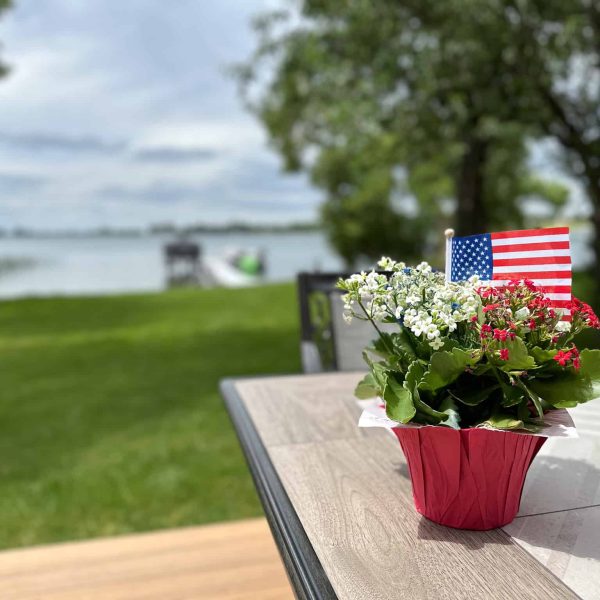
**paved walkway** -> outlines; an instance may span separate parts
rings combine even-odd
[[[229,600],[291,600],[293,595],[265,519],[250,520],[93,540],[36,547],[0,552],[0,599],[5,600]]]

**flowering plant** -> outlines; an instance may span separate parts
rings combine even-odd
[[[542,290],[529,281],[512,281],[502,289],[482,284],[476,276],[463,283],[447,282],[443,273],[435,271],[425,262],[413,268],[384,257],[378,264],[385,272],[359,273],[337,283],[344,292],[344,317],[348,322],[355,318],[371,321],[379,337],[362,353],[370,371],[355,389],[358,398],[379,396],[384,400],[389,418],[399,422],[449,426],[455,429],[482,426],[506,430],[523,429],[536,432],[544,422],[544,414],[554,409],[573,406],[600,396],[600,350],[578,350],[573,341],[574,336],[586,328],[600,328],[600,323],[590,306],[574,298],[570,305],[571,321],[563,320],[562,313],[554,309]],[[382,331],[381,323],[397,324],[397,331]]]

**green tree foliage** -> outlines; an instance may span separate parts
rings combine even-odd
[[[13,4],[12,0],[0,0],[0,16],[6,11],[11,8],[12,8]],[[0,62],[0,77],[6,76],[9,70],[6,64]]]
[[[571,173],[583,183],[592,208],[590,217],[595,233],[592,243],[596,258],[594,270],[596,280],[600,282],[600,2],[596,0],[514,0],[503,2],[505,18],[501,22],[507,41],[514,54],[515,70],[507,80],[510,88],[529,100],[520,115],[521,121],[535,126],[539,135],[551,136],[563,147],[565,164]]]
[[[257,20],[258,50],[248,63],[237,70],[248,103],[267,128],[272,145],[282,155],[287,169],[309,171],[315,184],[327,192],[322,216],[334,245],[350,264],[362,256],[372,258],[384,251],[411,259],[427,252],[433,240],[423,232],[439,232],[453,212],[458,233],[468,234],[500,227],[524,226],[523,200],[535,195],[557,209],[566,201],[567,192],[562,186],[533,177],[526,166],[526,139],[536,128],[531,116],[538,110],[538,103],[520,92],[527,85],[519,80],[519,48],[512,48],[511,31],[498,23],[507,18],[502,0],[400,0],[347,0],[342,3],[331,0],[303,0],[298,13],[270,13]]]

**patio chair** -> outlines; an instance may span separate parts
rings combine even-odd
[[[297,278],[301,325],[301,355],[303,371],[309,373],[328,371],[342,371],[365,370],[366,366],[362,358],[362,350],[376,335],[370,323],[356,319],[349,325],[343,321],[343,303],[341,299],[342,292],[334,287],[340,277],[349,277],[347,273],[315,273],[301,272]],[[391,327],[383,325],[383,330]]]

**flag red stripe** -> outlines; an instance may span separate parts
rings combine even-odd
[[[571,286],[538,286],[539,290],[546,294],[553,293],[571,293],[572,291]]]
[[[564,312],[568,309],[561,309],[560,307],[556,307],[557,309],[563,311],[563,313],[561,316],[561,320],[564,321],[572,321],[572,314],[571,316],[570,312]]]
[[[510,244],[502,246],[498,246],[493,249],[494,252],[524,252],[540,250],[570,249],[570,243],[567,241],[556,241],[554,242],[535,242],[523,244]]]
[[[544,286],[536,285],[537,290],[545,294],[556,293],[560,293],[571,294],[572,290],[571,286]],[[506,290],[508,286],[494,286],[496,290],[502,291]]]
[[[531,272],[514,272],[493,274],[493,280],[515,280],[534,279],[539,280],[548,279],[565,278],[570,276],[570,271],[566,271],[553,271]]]
[[[505,239],[519,237],[530,237],[542,235],[554,235],[569,234],[569,227],[555,227],[553,228],[509,231],[503,232],[491,233],[491,239]]]
[[[552,300],[552,306],[556,307],[557,308],[570,308],[571,304],[571,300]]]
[[[571,264],[571,260],[570,256],[550,256],[548,257],[522,257],[524,258],[493,259],[493,266],[509,266],[532,265],[555,264],[564,264],[569,265]]]

